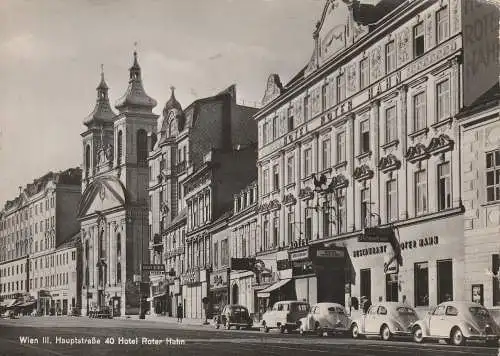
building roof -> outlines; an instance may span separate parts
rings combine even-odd
[[[459,118],[462,118],[475,112],[483,110],[488,108],[493,105],[497,105],[500,100],[500,85],[497,81],[497,83],[479,97],[470,105],[462,109],[460,113],[456,116]]]
[[[121,98],[117,100],[115,107],[121,112],[130,111],[144,111],[151,113],[153,108],[157,105],[157,101],[147,95],[144,89],[141,76],[141,69],[138,63],[137,52],[134,50],[134,59],[132,67],[129,70],[129,84],[125,94]]]
[[[81,237],[81,233],[79,232],[65,240],[57,246],[56,245],[56,250],[60,250],[76,247],[79,242]]]
[[[87,127],[93,124],[106,123],[112,123],[116,114],[113,110],[110,104],[108,94],[108,87],[105,81],[104,76],[104,72],[101,72],[101,80],[97,88],[97,95],[96,104],[93,110],[84,120],[84,123]]]

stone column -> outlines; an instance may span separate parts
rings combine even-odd
[[[407,85],[402,85],[399,90],[400,120],[397,120],[399,125],[398,135],[400,142],[401,166],[400,173],[398,173],[398,196],[399,218],[405,221],[408,217],[408,163],[404,156],[406,154],[407,146],[407,134],[408,136],[407,127],[408,122],[407,113],[407,101],[408,89]]]
[[[373,139],[373,143],[371,145],[372,155],[370,168],[375,172],[374,176],[370,183],[371,183],[371,188],[370,197],[371,203],[375,203],[370,205],[369,212],[378,215],[380,214],[380,207],[381,203],[384,204],[385,198],[384,200],[380,193],[381,178],[380,173],[377,167],[380,156],[380,127],[379,123],[380,117],[380,100],[374,100],[371,105],[370,128],[374,130],[372,135]],[[372,217],[370,217],[371,222]]]
[[[355,118],[355,114],[352,114],[350,118],[346,121],[345,128],[345,148],[347,164],[346,171],[346,177],[347,179],[352,178],[354,172],[355,164],[355,153],[354,149],[355,145],[354,128]],[[349,185],[346,190],[346,194],[345,201],[347,217],[346,225],[346,231],[353,231],[355,227],[355,219],[357,212],[355,205],[355,190],[356,182],[352,179],[350,179]]]

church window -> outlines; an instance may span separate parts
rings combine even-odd
[[[87,178],[89,176],[90,168],[90,163],[91,165],[90,158],[90,145],[87,144],[85,150],[85,169]]]
[[[147,140],[147,134],[145,130],[141,129],[137,131],[137,162],[139,166],[143,166],[143,167],[147,166],[147,157],[148,153]]]
[[[122,156],[123,142],[122,143],[123,138],[123,134],[121,130],[118,132],[117,141],[117,163],[120,164],[122,160]]]

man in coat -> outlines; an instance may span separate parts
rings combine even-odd
[[[182,304],[179,303],[178,307],[177,308],[177,320],[178,322],[182,322],[183,314],[183,309]]]

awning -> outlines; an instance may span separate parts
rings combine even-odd
[[[4,307],[8,307],[12,305],[16,302],[16,299],[9,299],[2,301],[2,303],[0,305]]]
[[[155,298],[162,297],[166,295],[167,294],[166,292],[161,294],[160,294],[152,296],[152,297],[147,298],[148,303],[149,302],[151,301]]]
[[[17,305],[20,307],[26,307],[34,305],[37,302],[35,301],[28,301],[26,302],[25,302],[21,304]]]
[[[266,288],[262,290],[257,293],[257,297],[262,298],[268,298],[270,295],[270,293],[279,289],[288,283],[292,279],[283,279]]]

